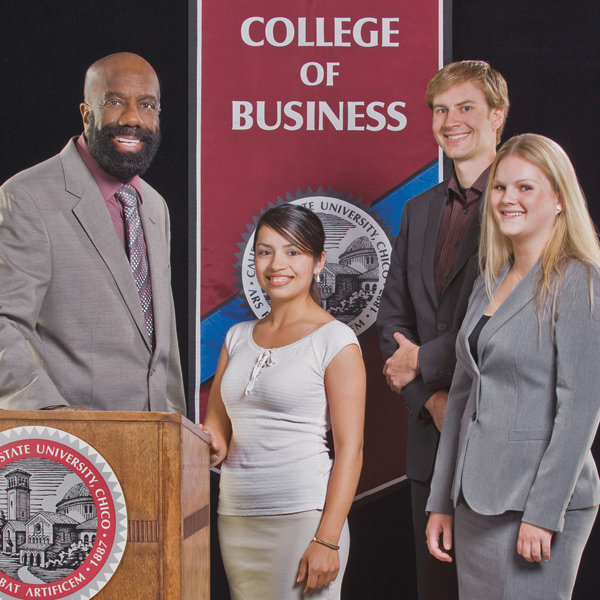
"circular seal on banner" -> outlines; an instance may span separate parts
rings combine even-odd
[[[376,320],[381,295],[390,266],[391,244],[386,230],[377,218],[376,213],[371,213],[368,206],[361,206],[360,202],[331,191],[323,192],[320,188],[316,193],[309,189],[306,193],[300,192],[294,199],[288,195],[288,202],[305,206],[315,212],[322,222],[326,236],[325,242],[326,260],[319,282],[322,299],[322,307],[334,317],[350,326],[357,335],[367,330]],[[248,226],[249,233],[244,243],[240,245],[238,272],[245,301],[255,317],[261,319],[270,312],[270,301],[268,295],[261,289],[255,274],[253,245],[255,228],[258,221],[257,216],[253,226]],[[280,199],[277,205],[285,202]]]
[[[99,453],[82,440],[66,432],[48,427],[32,426],[13,428],[0,433],[0,600],[35,598],[77,600],[89,600],[104,587],[119,565],[127,540],[127,515],[122,489],[111,468]]]

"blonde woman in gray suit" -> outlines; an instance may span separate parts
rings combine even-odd
[[[476,282],[457,342],[458,364],[452,385],[427,508],[430,513],[426,536],[430,552],[441,561],[452,561],[448,551],[454,544],[461,600],[489,600],[570,598],[581,556],[600,504],[600,483],[591,450],[600,415],[600,369],[597,362],[600,349],[600,246],[571,162],[558,144],[540,135],[528,134],[511,138],[499,151],[491,169],[483,215],[480,265],[484,274]]]

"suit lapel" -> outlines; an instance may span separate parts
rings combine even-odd
[[[457,358],[460,358],[463,365],[474,379],[479,377],[479,370],[471,352],[468,339],[484,312],[489,302],[483,280],[478,280],[474,289],[469,309],[468,309],[461,327],[461,332],[459,333],[457,347]],[[485,328],[489,325],[489,321]]]
[[[446,199],[447,181],[445,185],[438,186],[436,195],[430,203],[424,243],[423,256],[423,277],[426,288],[435,306],[438,307],[438,297],[436,289],[434,273],[434,267],[435,253],[439,231]]]
[[[66,190],[79,199],[72,209],[73,213],[108,268],[123,299],[147,345],[150,351],[150,345],[138,293],[127,256],[117,234],[104,200],[96,183],[78,154],[74,144],[70,143],[61,153],[61,159],[64,166]]]
[[[466,232],[460,244],[457,254],[449,272],[444,288],[444,291],[448,285],[461,270],[470,258],[477,250],[479,241],[480,227],[480,209],[474,210],[474,212]]]
[[[470,395],[464,410],[464,415],[477,415],[480,409],[481,374],[478,365],[475,361],[471,352],[468,338],[485,311],[489,303],[489,299],[482,279],[478,279],[475,285],[468,309],[459,334],[456,347],[458,360],[472,379]],[[533,285],[535,278],[535,266],[522,280],[492,316],[481,330],[477,345],[477,350],[480,361],[484,354],[486,346],[494,334],[508,321],[528,303],[533,301]],[[465,457],[465,449],[472,423],[470,420],[466,427],[460,426],[456,473],[452,494],[453,500],[457,502],[462,485],[462,481]],[[504,279],[511,266],[510,262],[501,271],[498,278],[496,289]]]
[[[478,342],[478,352],[482,355],[486,345],[490,339],[498,330],[521,310],[530,303],[534,301],[534,287],[537,270],[537,263],[525,276],[496,311],[482,330]],[[498,286],[502,282],[512,264],[506,266],[498,280]]]
[[[535,266],[530,271],[491,317],[482,329],[480,333],[477,345],[477,351],[480,358],[484,356],[486,346],[494,334],[506,323],[533,300],[533,291],[537,269]],[[474,380],[478,380],[480,376],[479,366],[475,361],[471,352],[469,342],[469,337],[484,313],[489,303],[483,280],[479,279],[475,286],[468,311],[461,327],[456,346],[457,356],[463,366]],[[512,265],[509,264],[503,268],[498,277],[496,288],[500,285]]]

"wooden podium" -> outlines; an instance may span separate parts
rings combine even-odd
[[[104,457],[119,481],[125,498],[128,519],[127,542],[121,562],[113,576],[94,598],[101,600],[210,600],[209,469],[209,437],[183,416],[171,413],[68,411],[0,411],[0,431],[18,427],[39,425],[65,431],[83,440]]]

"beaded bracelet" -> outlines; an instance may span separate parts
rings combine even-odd
[[[339,550],[340,546],[338,545],[333,544],[320,539],[315,536],[312,541],[316,542],[330,549],[337,551]]]

